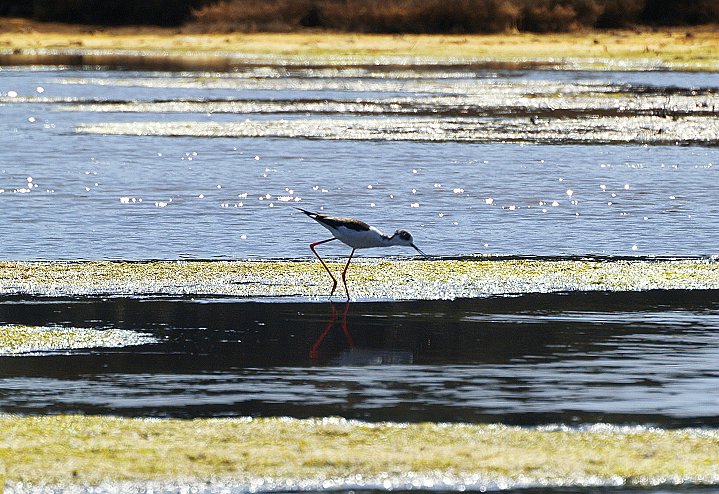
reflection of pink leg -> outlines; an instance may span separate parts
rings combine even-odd
[[[335,290],[337,285],[337,281],[332,274],[328,268],[324,261],[316,251],[315,246],[331,241],[336,240],[336,238],[331,238],[326,240],[320,241],[310,244],[310,249],[320,261],[322,265],[327,272],[331,278],[333,282],[333,287],[331,291],[330,296],[331,297]]]
[[[347,316],[350,305],[350,302],[348,301],[345,306],[345,309],[342,316],[342,328],[350,348],[352,350],[355,346],[353,340],[348,330],[347,323]]]
[[[333,303],[331,303],[331,318],[322,334],[319,336],[313,344],[310,350],[310,359],[316,362],[318,355],[319,351],[319,347],[323,341],[334,324],[337,318],[337,312],[335,307]]]
[[[350,300],[350,297],[348,289],[346,282],[346,274],[350,263],[354,253],[356,249],[353,248],[348,260],[348,261],[342,274],[342,278],[345,289],[347,296],[347,302],[351,301]]]

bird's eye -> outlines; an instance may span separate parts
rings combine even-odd
[[[402,231],[399,235],[401,239],[405,240],[409,240],[413,237],[408,233],[410,232]]]

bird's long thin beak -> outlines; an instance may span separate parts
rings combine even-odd
[[[426,257],[430,257],[426,254],[420,249],[415,245],[413,244],[411,244],[411,248],[412,247],[417,251],[423,256]]]

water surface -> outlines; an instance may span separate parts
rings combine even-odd
[[[0,145],[6,150],[0,160],[0,209],[3,215],[3,259],[63,259],[292,258],[309,256],[308,243],[328,236],[325,231],[289,207],[295,205],[360,218],[390,232],[399,227],[409,229],[425,252],[437,255],[495,254],[508,255],[715,255],[719,220],[716,134],[717,83],[714,74],[662,72],[599,72],[418,67],[353,68],[250,66],[232,73],[192,72],[146,72],[35,68],[3,68],[0,80]],[[345,255],[346,248],[329,244],[327,255]]]

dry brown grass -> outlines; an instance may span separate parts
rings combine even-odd
[[[508,0],[484,0],[480,2],[473,0],[428,0],[421,2],[410,0],[373,0],[355,2],[327,2],[325,9],[328,25],[331,29],[381,33],[440,33],[501,32],[516,28],[521,10],[513,3]]]
[[[193,11],[193,20],[186,25],[186,30],[192,32],[266,31],[270,32],[299,30],[309,28],[348,32],[382,33],[493,33],[513,31],[544,32],[574,32],[587,29],[628,27],[647,23],[673,25],[719,22],[719,3],[715,0],[674,1],[658,0],[236,0],[220,0]]]
[[[134,25],[184,26],[183,31],[196,33],[261,32],[285,32],[311,29],[315,30],[372,33],[441,33],[446,34],[495,33],[512,31],[543,32],[570,32],[598,28],[624,28],[638,26],[676,26],[719,23],[719,1],[715,0],[123,0],[13,0],[0,1],[0,15],[23,16],[48,22],[123,26]]]
[[[239,31],[246,32],[266,31],[275,32],[289,31],[307,24],[306,17],[311,15],[311,0],[244,0],[239,2],[235,1],[225,1],[205,6],[193,11],[194,22],[189,24],[187,31],[205,31],[209,30],[222,33]]]

